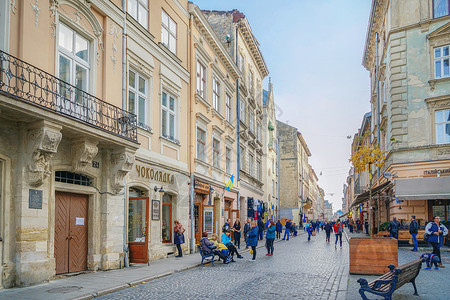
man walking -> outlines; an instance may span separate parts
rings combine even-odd
[[[291,225],[291,223],[289,219],[286,220],[285,231],[284,238],[281,240],[289,240]]]
[[[282,229],[282,225],[279,219],[276,224],[276,238],[279,239],[281,238]]]
[[[415,215],[411,216],[411,221],[409,227],[409,231],[412,237],[412,238],[414,245],[413,249],[410,251],[417,252],[418,250],[418,243],[417,239],[418,229],[418,224],[416,220],[415,219]]]
[[[343,226],[339,218],[336,223],[334,225],[334,230],[336,238],[335,243],[335,249],[337,249],[337,244],[339,238],[340,241],[340,248],[342,248],[342,240]]]
[[[448,229],[444,225],[440,223],[440,217],[438,216],[434,216],[433,221],[434,222],[430,222],[426,225],[425,232],[429,235],[428,242],[432,245],[433,249],[432,255],[433,253],[439,257],[439,265],[440,269],[445,267],[442,262],[440,250],[440,248],[443,244],[443,238],[448,235]]]
[[[348,225],[350,233],[354,234],[353,233],[353,231],[354,221],[351,217],[348,221]]]
[[[393,237],[398,240],[398,232],[400,225],[400,223],[398,222],[396,217],[393,217],[393,219],[389,224],[387,228],[388,229],[390,233],[390,237]]]
[[[248,233],[251,229],[251,220],[252,219],[248,218],[244,226],[243,233],[244,233],[244,237],[246,245],[246,249],[248,249]]]
[[[265,225],[261,218],[259,218],[257,223],[258,227],[258,232],[259,240],[263,240],[264,235]]]

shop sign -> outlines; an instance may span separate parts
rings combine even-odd
[[[424,171],[424,175],[429,175],[446,174],[450,174],[450,168],[446,169],[442,169],[426,170]]]
[[[194,189],[195,189],[207,192],[208,194],[210,191],[210,185],[196,180],[194,182]]]
[[[136,169],[138,176],[147,179],[161,182],[163,183],[174,184],[174,175],[171,174],[166,172],[156,170],[150,167],[145,167],[140,165],[136,165]]]

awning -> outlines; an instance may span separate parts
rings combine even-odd
[[[398,200],[418,200],[441,199],[450,199],[450,177],[446,176],[446,177],[413,178],[401,179],[395,179],[395,194]]]
[[[342,218],[348,215],[350,212],[348,212],[344,214],[338,217],[338,218]]]
[[[369,198],[370,191],[366,191],[366,192],[359,194],[352,203],[350,207],[351,208],[360,204],[368,200]],[[388,181],[372,189],[371,194],[372,192],[372,196],[373,196],[379,191],[387,186],[392,182]]]

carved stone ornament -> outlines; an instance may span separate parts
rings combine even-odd
[[[72,144],[71,152],[72,158],[72,165],[74,172],[79,173],[84,173],[89,165],[92,165],[92,159],[96,156],[98,152],[98,148],[97,146],[98,142],[84,138],[82,139],[74,140]]]
[[[127,173],[131,171],[134,164],[135,160],[134,152],[129,151],[127,150],[122,151],[124,152],[112,154],[111,161],[111,186],[114,193],[119,193],[124,187],[124,178],[127,174]]]
[[[61,127],[59,126],[51,126],[53,127],[42,126],[42,127],[29,131],[28,140],[28,151],[31,155],[27,168],[29,184],[36,187],[42,185],[44,181],[50,174],[50,162],[54,153],[56,153],[60,142],[62,138],[62,134],[60,133]]]
[[[35,12],[35,24],[36,28],[38,27],[39,17],[40,11],[39,4],[38,0],[35,0],[35,3],[30,3],[31,6],[33,11]]]

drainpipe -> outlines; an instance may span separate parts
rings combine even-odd
[[[237,184],[240,180],[240,117],[239,84],[239,76],[236,80],[236,118],[237,122],[236,126],[237,152],[237,169],[236,182]],[[235,50],[236,64],[239,69],[239,65],[238,42],[238,29],[236,25],[235,34]],[[241,211],[240,194],[238,191],[237,198],[237,207],[239,211]],[[245,217],[246,215],[245,220],[247,218],[246,214],[244,209]],[[241,218],[242,220],[242,216],[240,216]]]
[[[194,126],[190,123],[194,115],[193,110],[194,103],[193,102],[195,90],[194,91],[195,83],[195,76],[190,76],[191,86],[190,96],[189,103],[189,112],[190,116],[188,119],[188,130],[190,130],[190,134],[188,136],[191,140],[188,152],[188,156],[190,177],[190,184],[189,195],[190,203],[189,201],[190,211],[190,253],[195,253],[195,246],[194,242],[195,238],[194,225],[194,204],[195,200],[194,195],[194,167],[193,169],[194,160],[192,159],[194,151],[194,143],[192,130],[191,127]],[[194,16],[192,14],[189,21],[190,35],[189,34],[190,43],[188,49],[190,52],[191,60],[190,58],[191,64],[190,69],[192,70],[191,74],[195,74],[192,69],[197,64],[192,64],[195,60],[193,48],[193,20]]]
[[[126,0],[122,0],[122,7],[124,16],[123,23],[122,49],[122,109],[126,111]],[[127,188],[126,175],[124,178],[124,217],[123,236],[124,242],[123,240],[124,250],[123,248],[124,254],[124,267],[129,267],[128,247],[127,238],[127,223],[126,225],[127,217]]]
[[[379,36],[377,32],[376,35],[376,81],[377,97],[376,102],[377,100],[376,109],[376,115],[377,135],[377,141],[379,145],[381,144],[380,137],[380,103],[379,105],[380,98],[379,94],[380,90],[379,85],[380,85],[379,78],[379,49],[378,51],[379,43]],[[379,179],[380,175],[380,167],[377,166],[377,180]]]

